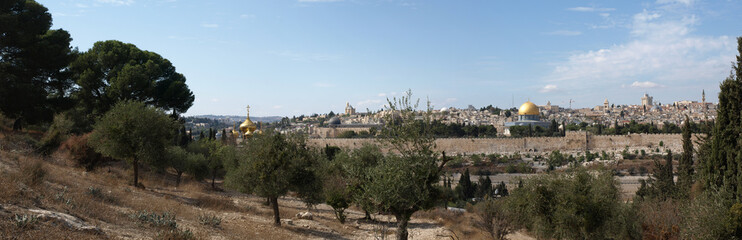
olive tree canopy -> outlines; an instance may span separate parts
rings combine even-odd
[[[88,142],[97,152],[109,157],[120,160],[124,160],[131,164],[134,170],[134,185],[138,187],[138,166],[141,161],[157,167],[163,167],[166,163],[166,158],[162,157],[177,126],[176,122],[169,117],[161,110],[138,101],[122,101],[113,106],[95,125]]]

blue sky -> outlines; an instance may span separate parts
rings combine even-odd
[[[575,107],[590,107],[602,104],[604,99],[617,104],[639,104],[641,95],[646,92],[655,97],[656,102],[668,103],[679,100],[700,100],[701,89],[706,89],[707,101],[716,101],[719,83],[729,75],[736,51],[736,37],[742,36],[742,2],[729,0],[574,1],[412,0],[272,0],[268,1],[124,0],[39,0],[52,14],[55,28],[63,28],[71,33],[74,45],[84,52],[97,41],[116,39],[162,55],[187,77],[187,83],[196,95],[196,101],[186,115],[215,114],[244,114],[244,107],[249,104],[253,116],[295,116],[315,113],[342,112],[347,101],[360,111],[381,109],[387,97],[397,96],[411,88],[416,98],[429,98],[435,108],[495,105],[505,107],[517,106],[528,99],[541,106],[548,102],[567,107],[571,98]]]

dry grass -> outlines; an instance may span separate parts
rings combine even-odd
[[[474,226],[476,221],[474,214],[467,212],[461,212],[451,211],[438,207],[433,209],[425,211],[419,211],[413,214],[413,218],[424,218],[436,221],[452,232],[451,236],[455,239],[489,239],[489,235]]]
[[[349,224],[340,224],[333,216],[330,207],[323,204],[313,211],[316,218],[312,221],[302,220],[300,224],[285,224],[281,227],[272,226],[272,209],[262,204],[266,199],[233,192],[211,191],[211,184],[185,179],[177,189],[171,174],[155,172],[145,167],[141,168],[140,180],[147,187],[143,189],[131,187],[131,166],[119,161],[105,162],[91,170],[87,170],[69,159],[70,155],[60,151],[47,157],[35,156],[30,149],[17,149],[13,151],[0,149],[0,204],[9,204],[22,208],[50,210],[69,214],[101,229],[103,234],[76,231],[52,222],[37,222],[30,228],[20,228],[13,222],[11,213],[0,208],[0,239],[94,239],[121,238],[140,239],[144,238],[169,239],[311,239],[367,237],[366,229]],[[129,215],[145,210],[158,213],[167,212],[175,214],[176,230],[165,229],[140,223]],[[295,197],[279,198],[280,211],[282,219],[295,219],[294,214],[307,210]],[[361,212],[348,210],[348,222],[355,222],[364,216]],[[217,227],[202,223],[204,216],[221,219]],[[461,239],[472,238],[473,234],[465,234],[468,230],[454,228]],[[7,132],[0,131],[0,145],[5,144]],[[457,221],[454,216],[445,216],[451,224]]]
[[[245,208],[240,208],[234,205],[232,201],[228,199],[220,197],[216,197],[205,195],[201,195],[195,199],[196,204],[194,205],[203,208],[205,208],[216,211],[223,211],[221,212],[227,211],[240,212],[245,210]]]

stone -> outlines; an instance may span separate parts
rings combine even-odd
[[[301,213],[297,213],[296,216],[299,219],[312,220],[313,218],[313,214],[309,212],[299,212]]]

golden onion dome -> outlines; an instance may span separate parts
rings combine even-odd
[[[518,112],[519,115],[539,115],[539,110],[537,106],[533,103],[529,101],[527,101],[527,102],[521,105]]]
[[[246,134],[250,134],[257,129],[257,127],[255,123],[251,121],[251,120],[249,117],[249,105],[247,108],[247,116],[245,121],[241,124],[240,125],[240,131]]]

